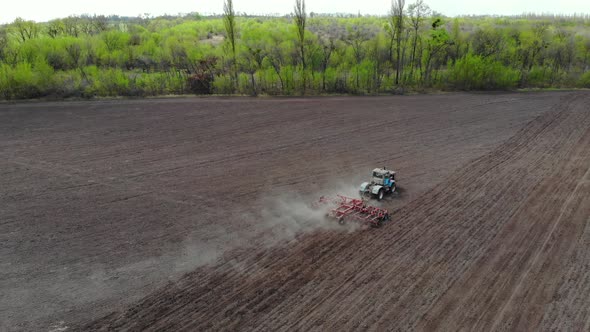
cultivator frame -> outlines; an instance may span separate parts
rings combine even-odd
[[[340,195],[333,198],[323,196],[319,198],[319,204],[331,206],[327,216],[338,220],[341,225],[350,221],[357,222],[374,227],[380,227],[386,221],[390,220],[389,210],[373,206],[367,205],[365,201],[361,199],[352,198]]]

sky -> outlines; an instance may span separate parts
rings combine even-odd
[[[10,23],[17,17],[40,22],[76,14],[135,16],[146,13],[153,15],[187,13],[191,12],[208,13],[221,13],[223,9],[223,0],[161,0],[157,1],[149,0],[54,0],[22,0],[18,1],[7,1],[0,11],[0,23]],[[425,2],[433,9],[447,16],[468,15],[510,15],[521,14],[525,12],[565,14],[580,13],[590,13],[590,2],[586,0],[446,0],[426,0]],[[390,7],[391,0],[306,0],[307,12],[326,13],[338,13],[385,14]],[[234,0],[235,11],[253,14],[286,14],[293,11],[294,0]],[[407,4],[414,0],[406,0]]]

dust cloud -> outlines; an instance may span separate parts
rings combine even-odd
[[[287,192],[271,192],[258,198],[249,210],[237,210],[225,217],[231,219],[233,224],[229,226],[225,224],[217,224],[188,236],[174,255],[170,254],[166,260],[173,263],[171,268],[177,272],[188,272],[201,266],[232,262],[232,252],[238,249],[251,248],[270,248],[288,244],[307,234],[321,231],[350,233],[363,228],[357,223],[352,222],[342,225],[332,218],[328,217],[328,212],[335,206],[328,204],[319,204],[320,197],[334,197],[338,194],[354,197],[358,197],[358,192],[355,186],[347,184],[336,184],[323,191],[311,193]]]
[[[337,221],[328,217],[328,213],[333,206],[324,204],[319,204],[319,199],[322,195],[315,197],[306,197],[295,194],[285,194],[274,197],[265,199],[263,204],[264,208],[261,212],[261,216],[259,225],[269,231],[263,232],[266,237],[265,240],[267,245],[275,245],[282,242],[295,240],[296,236],[317,231],[326,231],[351,232],[359,229],[359,225],[352,223],[348,223],[344,225],[340,225]],[[331,197],[334,195],[323,195],[327,197]]]

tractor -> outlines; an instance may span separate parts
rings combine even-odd
[[[387,195],[396,192],[396,183],[395,176],[396,172],[392,170],[389,170],[385,168],[377,168],[373,170],[372,174],[372,178],[370,182],[366,182],[362,183],[359,190],[361,197],[366,197],[375,198],[380,201]]]

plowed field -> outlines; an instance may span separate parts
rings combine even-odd
[[[293,330],[590,330],[590,94],[586,92],[553,92],[549,93],[473,94],[365,98],[249,99],[198,98],[157,100],[6,104],[0,106],[0,330],[263,330],[270,331]],[[393,212],[393,220],[380,229],[354,230],[338,227],[316,216],[307,206],[323,193],[354,193],[357,185],[378,165],[396,168],[402,191],[381,204]]]

